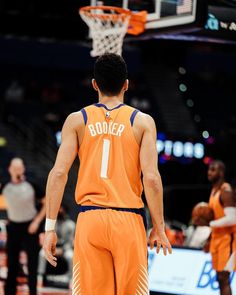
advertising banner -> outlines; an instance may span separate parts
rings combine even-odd
[[[173,294],[188,295],[219,295],[219,288],[218,283],[216,280],[216,274],[212,267],[210,254],[207,254],[202,251],[182,248],[174,248],[172,255],[164,256],[160,250],[160,254],[156,254],[155,249],[151,250],[149,248],[149,287],[151,291],[164,292]],[[236,295],[236,278],[235,273],[231,273],[231,277],[232,295]]]

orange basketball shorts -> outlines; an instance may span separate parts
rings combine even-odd
[[[217,236],[213,236],[211,239],[210,246],[210,250],[212,258],[212,263],[213,269],[214,269],[219,272],[223,271],[232,254],[232,253],[236,251],[236,233],[225,233],[227,234]],[[236,264],[235,266],[235,271],[236,269]]]
[[[73,274],[72,295],[144,295],[149,294],[148,287],[147,256],[147,242],[145,229],[142,216],[135,213],[110,209],[96,209],[80,213],[77,220],[76,231],[74,243]]]

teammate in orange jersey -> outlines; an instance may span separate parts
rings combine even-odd
[[[149,116],[123,103],[125,91],[128,89],[127,70],[124,59],[117,54],[104,54],[95,61],[93,87],[98,92],[99,103],[86,107],[80,111],[69,115],[64,124],[62,132],[62,141],[55,164],[48,177],[46,193],[46,232],[44,246],[45,256],[52,265],[56,266],[55,250],[57,239],[54,228],[67,179],[68,172],[78,152],[80,163],[75,198],[80,207],[74,243],[73,275],[72,294],[99,295],[118,295],[149,294],[148,287],[147,258],[147,245],[146,234],[143,220],[144,206],[141,197],[142,190],[141,173],[142,172],[145,193],[153,224],[153,228],[149,237],[149,242],[152,249],[157,243],[157,253],[162,246],[165,255],[172,252],[169,241],[165,235],[163,213],[163,195],[162,182],[157,166],[156,131],[154,120]]]
[[[229,280],[230,272],[236,270],[235,256],[236,248],[236,211],[234,194],[230,184],[225,182],[224,178],[225,170],[225,166],[223,162],[215,159],[209,166],[208,171],[208,179],[212,184],[212,189],[209,202],[210,207],[214,210],[214,220],[209,223],[212,228],[212,232],[210,242],[210,250],[212,257],[212,261],[213,267],[216,271],[220,289],[220,295],[230,295],[232,294]]]

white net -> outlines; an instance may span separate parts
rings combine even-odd
[[[121,55],[122,51],[123,40],[125,35],[127,31],[128,26],[130,17],[129,11],[121,9],[114,7],[98,7],[89,7],[83,10],[82,8],[80,11],[80,15],[83,20],[89,27],[92,40],[92,45],[93,49],[90,53],[93,57],[101,55],[105,53],[115,53]]]

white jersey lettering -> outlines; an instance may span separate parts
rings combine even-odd
[[[121,135],[125,127],[123,124],[120,124],[117,131],[116,135],[118,136],[122,136]]]
[[[112,135],[116,135],[116,133],[115,133],[118,123],[114,123],[112,126],[112,130],[111,133]]]
[[[109,122],[110,123],[104,122],[97,122],[94,124],[88,124],[88,128],[91,136],[94,136],[104,134],[109,134],[120,137],[125,128],[125,126],[126,125],[117,123]]]
[[[97,135],[93,124],[89,124],[88,126],[91,136],[96,136]]]
[[[95,127],[96,125],[96,130],[98,134],[102,134],[103,132],[102,126],[101,122],[96,122]]]

